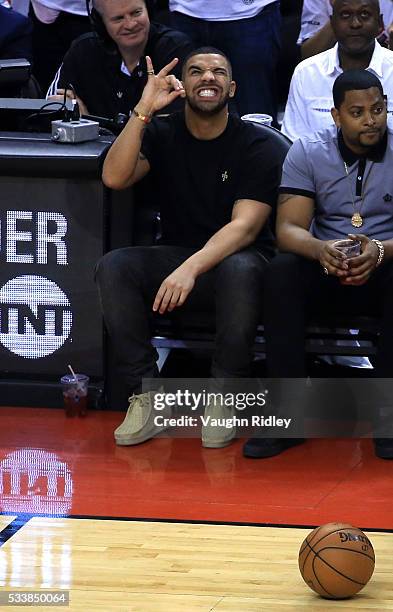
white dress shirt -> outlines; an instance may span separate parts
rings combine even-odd
[[[335,80],[342,70],[339,64],[338,51],[337,43],[333,48],[304,60],[297,65],[292,78],[281,131],[293,141],[301,137],[328,127],[334,123],[330,112],[333,105],[332,89]],[[380,79],[388,99],[388,123],[393,129],[393,52],[383,47],[377,41],[368,69]]]
[[[321,29],[328,20],[332,12],[332,7],[329,0],[304,0],[301,19],[301,28],[297,44],[301,44]],[[389,26],[393,21],[393,0],[380,0],[380,11],[383,16],[385,28]]]
[[[169,0],[169,7],[170,11],[176,11],[195,18],[203,19],[209,21],[229,21],[248,18],[256,16],[263,8],[276,0],[249,0],[245,1],[233,0],[209,0],[208,2],[205,0]]]
[[[55,21],[61,11],[73,14],[87,16],[86,0],[32,0],[32,5],[37,19],[43,23],[49,24]]]

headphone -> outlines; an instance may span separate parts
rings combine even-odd
[[[93,0],[86,0],[86,8],[89,19],[91,25],[92,31],[96,33],[101,42],[107,47],[112,50],[116,47],[114,42],[109,35],[107,31],[101,16],[93,5]]]
[[[93,4],[93,0],[86,0],[86,8],[92,29],[103,43],[108,50],[115,50],[116,46],[114,42],[108,33],[101,16]],[[155,0],[143,0],[147,10],[149,18],[150,20],[152,15],[155,2]]]

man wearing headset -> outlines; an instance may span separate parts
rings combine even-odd
[[[94,32],[84,35],[75,41],[67,53],[50,87],[47,95],[52,99],[62,99],[65,87],[73,87],[67,93],[67,97],[78,99],[81,114],[89,114],[112,118],[120,113],[127,114],[137,103],[147,82],[147,74],[145,56],[149,55],[159,71],[175,57],[179,57],[178,77],[180,78],[182,60],[193,48],[187,36],[160,24],[150,22],[146,0],[93,0],[90,13]]]

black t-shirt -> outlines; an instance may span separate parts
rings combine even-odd
[[[71,84],[77,94],[85,104],[90,114],[109,118],[116,117],[118,113],[128,114],[139,101],[147,81],[146,60],[142,57],[139,64],[129,76],[121,71],[122,58],[114,46],[108,49],[95,33],[88,33],[75,40],[64,58],[62,66],[51,85],[48,93],[52,95],[56,94],[56,89],[65,87]],[[156,23],[151,23],[147,43],[144,54],[150,56],[156,73],[176,57],[180,60],[173,72],[179,79],[182,62],[187,54],[193,49],[193,45],[185,34]],[[164,112],[169,112],[180,108],[181,100],[175,106],[169,107]]]
[[[243,121],[236,116],[230,114],[226,129],[220,136],[212,140],[200,140],[192,136],[185,124],[184,113],[176,113],[165,118],[155,118],[147,128],[142,145],[142,152],[148,159],[156,184],[158,205],[161,213],[162,243],[188,247],[201,248],[215,232],[231,221],[232,211],[235,202],[240,199],[250,199],[266,203],[275,209],[281,172],[281,166],[271,160],[265,135],[254,124]],[[268,255],[274,252],[272,234],[268,222],[261,232],[255,244]]]

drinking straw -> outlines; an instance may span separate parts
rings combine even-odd
[[[70,364],[68,364],[68,367],[71,372],[72,375],[76,383],[77,390],[80,392],[84,391],[83,390],[83,386],[80,384],[79,383],[75,372]]]

